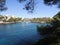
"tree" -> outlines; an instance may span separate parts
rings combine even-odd
[[[36,4],[34,3],[38,0],[28,0],[30,1],[24,0],[17,0],[21,3],[22,2],[28,1],[27,2],[25,5],[24,9],[26,9],[28,11],[33,12],[34,8]],[[43,0],[44,2],[44,4],[49,5],[57,5],[59,9],[60,7],[60,0]]]
[[[53,18],[52,25],[54,25],[56,27],[60,27],[60,12],[58,12]]]
[[[0,19],[3,19],[4,17],[0,15]]]
[[[6,4],[6,0],[0,0],[0,11],[6,10],[8,8],[4,5]]]
[[[15,22],[15,18],[11,17],[7,22]]]
[[[58,5],[59,9],[60,7],[60,0],[44,0],[44,4],[51,5]]]
[[[45,36],[45,38],[38,41],[35,45],[60,45],[60,12],[58,12],[53,18],[52,22],[49,24],[52,26],[48,26],[50,25],[39,27],[38,25],[38,29],[37,27],[38,31],[38,33],[39,31],[41,35]]]
[[[30,12],[33,12],[35,8],[34,8],[36,4],[34,3],[38,0],[18,0],[19,3],[23,3],[26,2],[25,7],[22,9],[25,9]],[[60,0],[43,0],[44,2],[44,4],[49,5],[57,5],[60,9]],[[4,5],[6,5],[6,0],[0,0],[0,11],[6,10],[8,8]]]
[[[0,0],[0,12],[3,11],[7,10],[7,7],[5,6],[6,5],[6,0]],[[0,14],[1,14],[1,13]]]

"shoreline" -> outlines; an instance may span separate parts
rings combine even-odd
[[[0,24],[12,24],[16,22],[14,22],[0,22]]]

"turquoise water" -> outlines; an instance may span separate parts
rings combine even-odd
[[[33,23],[17,23],[15,24],[3,24],[5,25],[0,24],[0,45],[30,45],[35,43],[39,40],[40,36],[37,31],[37,27],[36,26],[41,24]]]

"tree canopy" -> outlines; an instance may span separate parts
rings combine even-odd
[[[60,45],[60,12],[59,12],[54,16],[53,17],[54,21],[53,19],[51,23],[49,23],[53,26],[47,25],[48,26],[43,26],[39,27],[38,25],[37,29],[38,33],[39,31],[41,35],[46,36],[46,37],[38,41],[35,45]]]
[[[38,0],[16,0],[20,3],[22,3],[26,2],[25,7],[24,5],[24,9],[25,9],[30,12],[33,12],[35,6],[35,2]],[[49,5],[57,5],[60,9],[60,0],[43,0],[44,2],[44,4]],[[8,8],[4,5],[6,5],[6,0],[0,0],[0,11],[6,10]]]
[[[35,6],[35,2],[38,0],[28,0],[30,1],[24,0],[18,0],[20,3],[23,2],[27,1],[28,3],[25,4],[25,9],[29,11],[33,11]],[[57,5],[59,9],[60,7],[60,0],[43,0],[44,2],[44,4],[49,5]]]
[[[60,7],[60,0],[44,0],[44,4],[51,5],[58,5],[59,9]]]
[[[8,8],[4,5],[6,4],[6,0],[0,0],[0,11],[6,10]]]

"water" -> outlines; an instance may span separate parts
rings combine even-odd
[[[37,31],[37,27],[36,26],[40,24],[34,23],[17,23],[15,24],[6,24],[4,25],[0,24],[0,45],[29,45],[33,44],[37,42],[41,36],[39,35]]]

